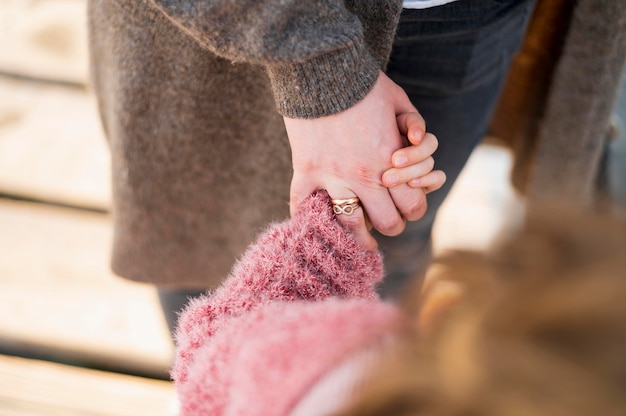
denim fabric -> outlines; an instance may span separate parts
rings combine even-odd
[[[385,256],[386,278],[380,289],[381,295],[391,297],[400,295],[407,282],[413,279],[420,282],[431,260],[431,230],[437,211],[474,148],[485,134],[511,60],[519,48],[534,4],[534,0],[461,0],[441,6],[419,10],[403,9],[387,71],[390,78],[403,87],[426,121],[428,131],[436,135],[439,141],[439,147],[434,156],[436,168],[444,171],[447,176],[446,186],[428,196],[428,211],[421,221],[408,223],[402,236],[390,238],[377,234],[380,247]]]

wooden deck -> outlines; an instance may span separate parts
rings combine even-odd
[[[166,380],[173,350],[153,287],[124,281],[109,272],[108,259],[110,241],[108,149],[99,124],[94,98],[87,87],[84,0],[0,1],[0,33],[3,37],[0,60],[0,415],[175,415],[173,387]],[[500,147],[483,145],[474,155],[442,211],[435,233],[435,244],[438,251],[453,247],[484,248],[503,227],[518,224],[523,205],[508,186],[509,153]]]
[[[0,414],[7,416],[36,416],[47,415],[70,416],[135,416],[140,415],[167,416],[176,415],[176,402],[172,384],[168,382],[68,366],[44,361],[4,356],[0,356]]]
[[[0,415],[176,415],[174,387],[167,379],[173,348],[152,287],[128,282],[113,276],[108,268],[108,255],[111,236],[109,217],[109,166],[107,145],[99,125],[94,98],[88,90],[85,0],[0,2],[0,33],[3,39],[0,58]]]
[[[115,277],[108,269],[108,255],[111,232],[107,215],[33,203],[0,199],[0,250],[2,257],[0,268],[0,348],[14,354],[29,350],[28,355],[81,362],[100,368],[109,368],[132,373],[166,377],[172,352],[172,347],[165,324],[160,314],[154,290],[151,286],[136,284]]]

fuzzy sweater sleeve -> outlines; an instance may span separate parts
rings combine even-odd
[[[275,301],[291,301],[298,300],[317,301],[332,297],[345,298],[376,299],[375,284],[381,280],[383,272],[382,260],[379,252],[364,251],[336,219],[331,209],[330,198],[325,191],[320,191],[305,201],[305,205],[295,217],[282,223],[271,225],[244,254],[223,284],[214,292],[192,302],[181,317],[177,334],[177,344],[181,353],[177,359],[183,369],[187,360],[191,359],[195,351],[227,321],[260,305]]]
[[[383,277],[382,260],[379,252],[365,252],[334,217],[328,193],[321,191],[305,201],[305,205],[293,219],[270,226],[244,254],[222,286],[214,292],[193,301],[181,315],[177,332],[176,362],[172,374],[178,390],[183,415],[220,414],[279,415],[286,414],[310,386],[330,368],[352,351],[376,342],[398,318],[395,308],[378,300],[374,285]]]
[[[340,112],[362,99],[373,86],[389,55],[397,21],[401,10],[401,0],[324,0],[312,1],[290,0],[150,0],[169,18],[202,45],[218,55],[231,60],[259,64],[266,67],[270,77],[278,110],[284,116],[300,118],[312,118]]]

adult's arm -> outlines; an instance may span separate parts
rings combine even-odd
[[[383,172],[391,167],[391,154],[408,143],[401,135],[397,120],[398,114],[412,112],[423,122],[402,90],[381,73],[389,54],[402,1],[352,1],[330,0],[316,1],[282,0],[236,1],[152,0],[165,14],[204,47],[225,58],[262,65],[267,68],[278,110],[284,117],[292,149],[294,169],[291,196],[292,213],[298,209],[300,202],[316,189],[327,189],[333,198],[359,197],[374,227],[385,234],[394,235],[402,231],[405,219],[414,220],[422,217],[426,206],[425,193],[404,184],[390,189],[384,187],[381,180]],[[367,228],[363,210],[358,210],[352,217],[341,216],[340,220],[352,229],[363,246],[372,250],[376,245]]]
[[[401,7],[401,0],[322,0],[312,1],[288,0],[151,0],[165,15],[201,45],[216,54],[232,61],[258,64],[266,67],[271,80],[278,110],[284,116],[295,118],[314,118],[340,112],[350,107],[363,98],[373,86],[388,57]]]

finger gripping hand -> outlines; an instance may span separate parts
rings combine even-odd
[[[376,244],[366,225],[365,213],[374,228],[386,235],[397,235],[404,229],[405,223],[401,213],[413,211],[416,196],[404,191],[393,196],[382,182],[382,173],[391,168],[392,153],[409,143],[398,125],[397,114],[412,113],[411,123],[422,125],[414,118],[419,115],[402,89],[381,73],[372,91],[361,101],[352,107],[340,113],[314,119],[284,119],[291,146],[294,172],[291,189],[291,209],[292,215],[297,211],[301,201],[318,189],[326,189],[333,199],[359,197],[363,209],[358,209],[351,215],[337,215],[338,220],[351,229],[360,244],[369,249],[375,248]],[[407,187],[412,193],[416,191]]]

